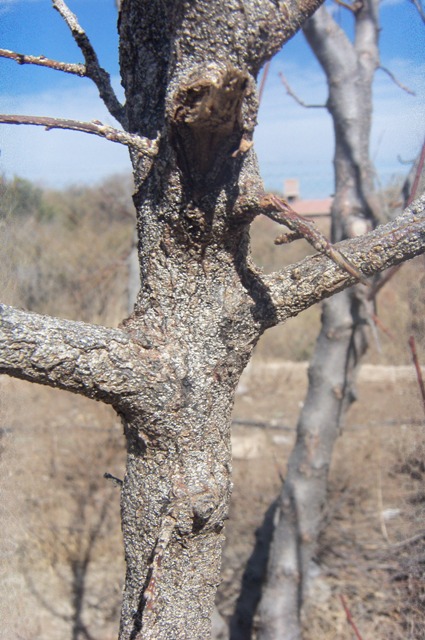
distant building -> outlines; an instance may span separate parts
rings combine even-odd
[[[290,178],[285,180],[284,181],[284,186],[283,193],[284,197],[288,203],[290,203],[300,198],[300,191],[299,180],[295,178]]]
[[[333,201],[332,197],[320,199],[302,199],[300,195],[300,184],[299,179],[295,178],[285,179],[283,186],[283,196],[295,211],[301,215],[315,217],[325,217],[330,215],[331,207]]]

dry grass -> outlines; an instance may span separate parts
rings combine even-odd
[[[124,570],[119,515],[119,489],[102,477],[105,471],[122,478],[124,465],[124,444],[120,422],[109,408],[69,394],[16,381],[2,379],[1,383],[3,455],[0,459],[1,475],[1,550],[2,555],[0,613],[4,640],[43,638],[84,638],[74,631],[83,626],[96,637],[115,638]]]
[[[119,422],[109,408],[71,395],[17,381],[2,381],[2,397],[10,402],[2,422],[5,429],[0,471],[2,499],[0,615],[4,640],[43,638],[47,640],[73,638],[75,562],[83,557],[91,531],[96,528],[103,505],[108,501],[107,515],[95,540],[85,578],[85,590],[81,618],[94,639],[112,639],[116,633],[123,568],[119,518],[119,489],[103,478],[105,471],[122,478],[124,461],[124,443]],[[414,376],[396,379],[394,370],[369,371],[359,382],[360,401],[350,411],[345,430],[337,443],[331,474],[327,522],[316,558],[320,571],[304,613],[306,625],[305,640],[351,640],[353,636],[340,601],[343,594],[364,640],[418,640],[423,637],[423,537],[408,545],[395,546],[423,531],[424,491],[424,438],[422,410]],[[255,534],[278,491],[292,442],[298,413],[306,388],[306,368],[302,365],[276,363],[276,367],[255,362],[242,381],[235,408],[234,451],[234,495],[226,535],[221,586],[218,598],[220,610],[227,620],[232,616],[244,573],[255,542]],[[248,422],[265,421],[269,427],[246,426]]]
[[[364,640],[420,640],[423,636],[424,623],[423,594],[424,538],[417,539],[414,544],[405,546],[399,544],[423,532],[424,456],[425,437],[423,414],[413,370],[407,378],[396,380],[394,369],[380,370],[379,375],[371,368],[359,380],[359,400],[349,413],[344,431],[336,444],[330,478],[330,489],[324,528],[315,560],[317,577],[312,583],[311,596],[304,609],[304,640],[353,640],[353,630],[348,623],[340,597],[344,596]],[[262,445],[254,458],[235,461],[235,489],[225,557],[224,583],[221,589],[223,613],[229,613],[237,599],[244,569],[254,545],[254,532],[261,525],[267,508],[276,495],[295,433],[285,427],[295,427],[296,413],[295,406],[303,397],[305,386],[299,366],[295,366],[291,376],[289,365],[271,370],[266,377],[261,366],[255,374],[255,365],[244,381],[246,392],[238,398],[235,412],[247,421],[251,418],[247,407],[251,406],[254,421],[258,411],[271,426],[266,432],[268,443],[254,436],[255,427],[245,427],[245,438]],[[260,385],[265,381],[270,392],[267,402]]]
[[[397,426],[376,426],[360,440],[355,432],[345,435],[338,444],[331,481],[329,523],[321,537],[317,559],[323,571],[319,582],[328,599],[324,602],[311,601],[305,611],[306,640],[314,639],[325,640],[335,637],[348,640],[354,637],[340,600],[343,594],[363,639],[382,638],[394,640],[419,639],[423,637],[424,619],[423,602],[421,613],[416,595],[409,593],[413,575],[420,573],[423,581],[423,567],[413,558],[408,571],[403,571],[404,551],[411,546],[403,543],[423,530],[417,509],[411,509],[409,504],[414,487],[402,484],[395,462],[398,447],[413,443],[419,435],[424,443],[423,436],[414,425],[405,425],[404,430]],[[422,546],[422,555],[425,548],[423,539],[417,539],[416,546]],[[347,470],[348,455],[351,463]]]
[[[1,518],[0,611],[3,639],[76,639],[76,576],[90,544],[90,561],[84,577],[84,597],[79,617],[93,638],[115,638],[123,570],[119,516],[119,490],[102,477],[105,471],[122,478],[124,462],[124,443],[119,422],[111,409],[68,394],[13,381],[0,381],[3,406],[0,446]],[[316,558],[321,570],[304,613],[307,640],[353,639],[339,596],[343,593],[364,640],[418,640],[424,636],[424,537],[404,546],[399,544],[423,530],[425,494],[423,414],[414,376],[401,381],[387,368],[373,380],[359,381],[359,401],[350,410],[345,431],[337,443],[331,477],[327,522]],[[224,553],[222,580],[218,598],[221,614],[230,619],[240,591],[242,578],[255,543],[255,533],[280,486],[306,387],[306,367],[296,362],[283,365],[280,360],[308,360],[319,328],[319,307],[266,334],[259,344],[251,369],[244,377],[236,400],[235,418],[243,423],[235,427],[234,494]],[[5,226],[0,253],[5,301],[47,313],[116,325],[125,313],[127,269],[123,258],[131,240],[132,224],[124,222],[121,214],[102,220],[101,209],[111,204],[93,196],[85,215],[71,202],[61,218],[42,221],[27,220]],[[388,365],[411,364],[406,339],[414,332],[420,358],[425,361],[424,258],[419,258],[404,266],[379,296],[378,314],[395,338],[381,337],[381,352],[372,347],[367,361]],[[264,218],[254,223],[253,258],[269,272],[301,258],[311,250],[303,241],[279,248],[272,244],[280,229]],[[268,428],[253,427],[251,422],[265,422]]]

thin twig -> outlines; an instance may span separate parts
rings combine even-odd
[[[62,62],[47,58],[44,55],[36,56],[19,53],[5,49],[0,49],[0,57],[11,59],[21,65],[28,64],[32,64],[42,66],[72,74],[82,77],[86,77],[86,68],[84,64]]]
[[[391,544],[391,549],[402,548],[408,546],[424,538],[425,538],[425,531],[423,531],[405,540],[395,543]]]
[[[425,140],[422,146],[422,148],[411,191],[407,200],[407,206],[409,206],[414,200],[417,194],[417,191],[422,173],[424,168],[425,158]],[[388,270],[386,274],[374,285],[368,295],[368,299],[372,300],[383,287],[383,286],[389,282],[402,266],[402,262],[401,264],[395,266]]]
[[[351,5],[347,3],[342,0],[334,0],[336,4],[350,11],[356,15],[363,6],[363,0],[354,0],[353,4]]]
[[[405,85],[401,83],[389,69],[381,65],[377,68],[379,69],[386,73],[397,86],[410,95],[415,96],[416,96],[416,93]]]
[[[158,149],[156,140],[150,140],[146,138],[110,127],[98,121],[85,122],[81,121],[48,117],[44,116],[33,116],[0,114],[0,123],[7,124],[21,124],[43,126],[48,130],[57,128],[78,131],[99,136],[111,141],[125,145],[136,150],[142,154],[152,158],[156,156]]]
[[[351,626],[356,636],[357,640],[363,640],[363,639],[353,619],[352,615],[343,595],[341,593],[340,595],[340,599],[344,609],[346,615],[347,621]]]
[[[288,244],[292,242],[301,238],[302,236],[297,232],[294,231],[282,234],[275,238],[274,243],[275,245]]]
[[[416,194],[419,184],[424,167],[425,159],[425,141],[424,141],[419,159],[418,165],[416,171],[415,177],[407,203],[408,206],[412,203],[416,196]]]
[[[63,0],[53,0],[53,6],[60,14],[69,28],[76,43],[84,56],[86,68],[86,76],[90,78],[96,85],[99,91],[100,96],[108,110],[120,123],[125,129],[127,122],[125,109],[118,100],[112,87],[109,74],[100,65],[95,51],[89,39],[77,20],[76,16],[72,13]]]
[[[403,264],[399,264],[388,269],[384,276],[375,284],[374,284],[372,288],[368,294],[368,299],[373,300],[381,289],[385,286],[399,270]]]
[[[261,105],[261,103],[265,86],[270,67],[271,63],[270,59],[265,65],[259,89],[258,100],[259,105]]]
[[[113,475],[108,472],[105,472],[103,476],[105,479],[110,480],[117,486],[122,486],[123,484],[123,480]]]
[[[419,0],[410,0],[410,2],[414,5],[418,12],[420,17],[424,23],[425,25],[425,11],[421,1]]]
[[[421,393],[424,411],[425,413],[425,386],[419,361],[416,348],[416,344],[414,336],[410,336],[409,341],[409,345],[412,355],[413,362],[415,367],[418,383],[419,388]]]
[[[288,227],[292,232],[289,237],[292,241],[295,237],[304,238],[317,251],[325,255],[339,266],[364,284],[369,286],[367,279],[340,251],[336,249],[316,227],[313,222],[295,212],[286,201],[272,194],[267,194],[262,199],[260,204],[262,213],[275,221]],[[282,237],[279,237],[277,242],[282,244]]]
[[[376,314],[372,313],[371,312],[371,317],[372,319],[374,324],[393,341],[395,340],[395,336],[394,335],[390,330],[381,320]]]
[[[343,2],[343,0],[334,0],[336,4],[354,13],[353,8],[352,6],[347,3]]]
[[[301,106],[305,108],[326,108],[326,105],[318,104],[308,104],[301,100],[294,92],[290,86],[283,73],[281,71],[278,75],[288,94]]]

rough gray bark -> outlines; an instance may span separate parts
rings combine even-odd
[[[199,0],[189,2],[122,0],[119,21],[121,69],[126,96],[124,123],[138,142],[129,148],[134,171],[141,287],[133,313],[117,330],[45,317],[1,306],[0,372],[79,393],[111,404],[123,420],[128,454],[122,493],[122,524],[127,567],[119,640],[183,638],[205,640],[211,633],[210,619],[219,574],[223,524],[227,516],[231,485],[230,422],[234,390],[261,332],[355,282],[355,278],[324,256],[310,258],[279,273],[265,276],[249,260],[249,225],[262,210],[263,189],[251,143],[257,110],[255,79],[261,66],[319,5],[320,1]],[[344,254],[367,275],[424,251],[425,223],[424,202],[419,202],[414,211],[407,211],[395,224],[377,230],[374,236],[342,245]]]
[[[309,581],[309,569],[316,547],[326,501],[328,473],[335,441],[341,429],[345,412],[355,397],[355,380],[360,361],[368,346],[367,326],[371,323],[371,304],[363,288],[359,285],[342,292],[325,302],[322,313],[322,325],[309,371],[309,383],[307,395],[297,426],[297,440],[289,460],[287,474],[280,497],[265,586],[260,604],[261,630],[258,637],[262,640],[295,640],[301,638],[301,612]],[[324,7],[320,8],[303,28],[305,36],[326,74],[329,91],[327,106],[333,121],[335,136],[335,196],[331,212],[332,220],[332,242],[361,235],[377,225],[380,215],[374,192],[374,172],[369,155],[369,143],[372,114],[372,83],[375,71],[379,64],[378,37],[378,0],[365,0],[355,11],[355,32],[353,44]]]

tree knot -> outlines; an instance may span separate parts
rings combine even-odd
[[[249,150],[251,144],[250,133],[245,130],[243,122],[243,102],[250,86],[249,74],[229,65],[208,64],[200,66],[181,84],[174,94],[170,111],[171,140],[176,151],[178,163],[186,183],[199,194],[221,184],[229,175],[232,165],[238,164],[238,158]]]

